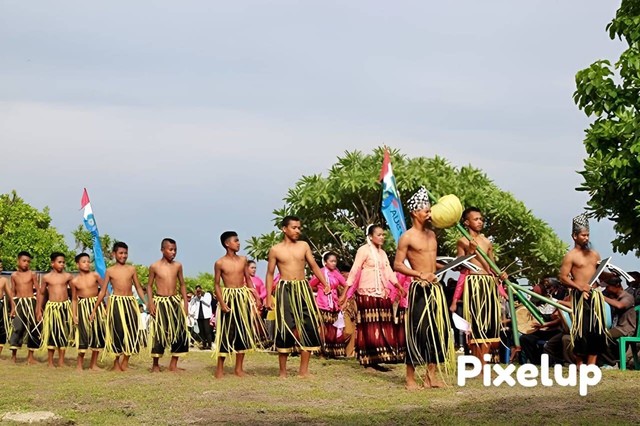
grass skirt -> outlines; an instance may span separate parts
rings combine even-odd
[[[407,348],[406,364],[415,366],[435,363],[443,365],[446,373],[452,374],[455,367],[455,359],[448,305],[442,286],[438,283],[429,283],[425,281],[414,280],[409,288],[407,313],[405,325]]]
[[[78,298],[78,324],[76,328],[76,341],[78,352],[81,353],[85,352],[89,349],[94,350],[104,349],[105,345],[105,332],[106,334],[105,321],[106,311],[103,303],[101,303],[96,310],[96,315],[92,323],[90,320],[90,315],[97,300],[97,296],[85,298]]]
[[[10,340],[10,349],[17,349],[21,347],[25,336],[27,339],[27,347],[32,350],[39,349],[41,340],[41,326],[36,320],[35,314],[36,302],[36,297],[20,297],[16,299],[16,314],[12,322],[12,330]]]
[[[318,308],[309,284],[306,280],[297,280],[291,281],[281,280],[277,286],[275,295],[276,303],[275,346],[277,351],[281,353],[290,353],[298,349],[304,351],[319,351],[321,347],[321,329],[322,325]]]
[[[43,315],[43,323],[41,345],[41,349],[59,349],[68,347],[72,343],[73,329],[73,321],[71,309],[71,302],[68,300],[61,302],[57,302],[47,301]]]
[[[122,355],[130,356],[139,352],[139,315],[138,302],[134,296],[121,296],[110,294],[107,309],[105,351],[102,353],[109,353],[117,356]]]
[[[463,310],[464,319],[471,324],[471,334],[470,343],[474,344],[495,343],[500,342],[501,307],[496,278],[491,275],[470,274],[466,276],[464,283]]]
[[[572,289],[572,304],[573,320],[570,332],[574,353],[579,356],[592,355],[598,355],[606,351],[607,341],[609,334],[605,324],[605,301],[601,292],[592,290],[589,299],[585,300],[582,292]]]
[[[155,318],[152,317],[150,321],[150,331],[151,353],[152,357],[160,357],[164,354],[165,348],[170,347],[172,356],[183,356],[188,353],[189,345],[189,334],[187,330],[187,318],[183,308],[184,303],[182,298],[178,295],[172,296],[154,296],[153,300],[156,308]]]

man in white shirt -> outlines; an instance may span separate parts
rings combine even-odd
[[[195,295],[191,298],[189,312],[194,312],[197,323],[202,344],[202,349],[207,350],[211,350],[212,338],[212,328],[210,324],[210,320],[212,315],[212,298],[210,292],[203,292],[201,286],[197,286]]]

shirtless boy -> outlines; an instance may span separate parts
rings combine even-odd
[[[476,256],[470,261],[480,268],[480,273],[470,272],[464,279],[463,311],[465,320],[471,324],[471,333],[469,342],[472,353],[484,363],[484,355],[500,344],[501,305],[499,295],[500,291],[498,278],[502,280],[507,279],[507,274],[503,272],[500,277],[496,277],[487,261],[480,256]],[[482,232],[484,225],[484,217],[477,207],[468,207],[462,214],[463,223],[472,237],[471,241],[464,237],[457,241],[457,256],[475,254],[478,248],[484,251],[490,259],[494,260],[493,244]],[[449,309],[455,312],[459,295],[458,289]]]
[[[304,377],[310,376],[308,368],[311,351],[319,351],[321,347],[321,317],[314,297],[305,275],[305,266],[308,264],[313,273],[320,281],[327,295],[331,291],[322,272],[315,261],[308,243],[299,240],[301,233],[301,220],[295,216],[286,216],[282,221],[281,225],[284,236],[284,240],[271,248],[268,255],[268,264],[265,282],[267,287],[267,309],[274,309],[274,299],[272,292],[274,270],[278,268],[281,277],[276,289],[276,317],[275,346],[279,354],[279,377],[287,377],[286,367],[288,355],[297,347],[301,349],[299,376]]]
[[[73,317],[76,328],[76,342],[78,351],[77,358],[77,370],[82,372],[84,359],[87,350],[92,350],[90,370],[99,370],[97,363],[99,352],[105,345],[105,312],[104,305],[100,303],[95,321],[90,321],[90,316],[93,308],[96,304],[98,295],[103,285],[103,281],[98,273],[90,270],[91,264],[88,253],[80,253],[75,258],[79,274],[71,280],[72,306]]]
[[[149,267],[149,279],[147,287],[147,294],[149,302],[149,311],[153,319],[151,325],[151,339],[152,345],[151,354],[153,359],[152,372],[160,372],[159,358],[163,356],[166,347],[171,347],[171,359],[168,371],[174,372],[178,370],[177,364],[179,357],[188,354],[189,342],[187,327],[188,304],[182,264],[175,261],[177,246],[175,240],[166,237],[161,243],[162,258]],[[154,296],[153,289],[154,283],[156,287],[156,295]],[[178,282],[180,287],[180,293],[178,294]]]
[[[256,331],[252,326],[258,311],[253,309],[252,302],[260,307],[260,299],[252,282],[247,257],[236,255],[240,248],[240,243],[236,232],[226,231],[219,238],[227,253],[214,263],[214,278],[216,297],[219,302],[219,310],[214,357],[217,356],[216,378],[223,378],[225,358],[231,354],[236,354],[235,375],[240,377],[244,376],[243,364],[245,352],[256,349],[258,342]],[[221,279],[225,287],[221,289]]]
[[[54,367],[53,357],[56,349],[58,351],[58,360],[57,367],[63,367],[66,349],[70,342],[73,325],[72,320],[71,303],[69,299],[68,289],[73,276],[69,273],[64,271],[65,265],[65,257],[63,253],[55,252],[50,255],[51,263],[51,271],[42,277],[41,286],[42,297],[38,299],[36,314],[37,322],[43,322],[41,347],[46,347],[48,351],[48,367]],[[47,301],[43,311],[42,307],[45,294],[47,295]]]
[[[134,285],[139,296],[143,297],[144,291],[140,285],[136,270],[134,266],[126,264],[128,257],[128,246],[123,242],[115,242],[113,249],[113,253],[116,261],[115,265],[107,269],[104,279],[104,283],[90,317],[91,321],[94,321],[100,305],[104,299],[107,291],[108,284],[111,283],[114,292],[109,296],[107,305],[105,351],[115,355],[113,370],[120,371],[127,371],[129,360],[131,355],[139,352],[139,330],[140,316],[137,299],[133,294],[132,288]]]
[[[37,363],[34,357],[34,351],[40,347],[41,337],[41,332],[40,325],[36,319],[36,310],[37,300],[40,296],[40,291],[36,275],[30,268],[30,264],[32,257],[28,252],[23,251],[18,254],[17,265],[18,270],[11,275],[11,285],[9,288],[9,302],[11,305],[11,316],[13,323],[13,331],[10,338],[10,348],[12,352],[12,360],[15,364],[17,360],[17,351],[22,345],[25,335],[28,336],[27,346],[28,350],[27,364],[32,364]],[[17,301],[13,302],[16,297]]]

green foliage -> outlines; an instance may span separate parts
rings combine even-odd
[[[196,286],[200,285],[204,291],[214,291],[214,277],[212,273],[200,273],[195,277],[185,277],[185,284],[188,292],[195,292]]]
[[[75,243],[75,248],[78,253],[83,252],[87,252],[89,249],[93,254],[93,236],[83,225],[79,225],[72,233]],[[107,234],[101,234],[100,238],[105,264],[108,264],[113,258],[112,247],[116,240],[115,240]],[[94,260],[92,256],[92,265]]]
[[[31,206],[18,196],[15,190],[8,194],[0,194],[0,257],[6,270],[16,270],[17,253],[24,250],[30,252],[33,257],[31,268],[35,270],[50,270],[50,254],[55,251],[63,252],[67,257],[67,265],[73,265],[73,255],[65,242],[63,237],[51,224],[51,217],[47,206],[41,211]]]
[[[484,233],[493,239],[499,264],[505,266],[516,260],[518,264],[528,268],[523,275],[532,280],[555,273],[565,251],[566,247],[547,224],[533,215],[529,209],[509,193],[501,190],[481,171],[471,166],[456,168],[440,157],[428,158],[408,158],[396,150],[390,153],[399,192],[406,199],[422,185],[437,195],[456,194],[464,205],[479,207],[488,219]],[[303,219],[304,237],[309,241],[317,256],[325,250],[334,250],[345,264],[351,263],[358,247],[365,242],[365,227],[371,223],[384,223],[380,210],[381,187],[378,181],[384,150],[378,147],[373,153],[368,155],[358,151],[346,152],[331,168],[326,178],[321,175],[303,176],[287,194],[284,207],[273,212],[275,227],[286,214],[295,213]],[[247,241],[249,254],[259,259],[265,259],[269,248],[280,240],[280,233],[275,231]],[[456,241],[462,236],[453,228],[445,230],[437,230],[439,242],[439,254],[455,255]],[[391,258],[395,253],[395,243],[389,233],[384,247]],[[410,225],[410,216],[405,210],[405,215]]]
[[[588,156],[584,161],[584,170],[580,171],[584,181],[578,189],[589,193],[588,209],[591,215],[598,219],[607,218],[613,221],[616,238],[611,242],[615,251],[623,253],[633,251],[640,256],[640,120],[638,108],[640,100],[640,2],[633,0],[623,0],[615,18],[606,27],[612,39],[618,38],[625,41],[628,47],[613,66],[609,60],[599,60],[576,74],[576,90],[573,97],[577,105],[588,116],[595,116],[595,120],[586,131],[584,143]]]

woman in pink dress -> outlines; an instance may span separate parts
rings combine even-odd
[[[346,356],[346,342],[344,332],[344,319],[339,304],[338,288],[346,286],[346,282],[343,276],[337,269],[337,257],[335,253],[331,252],[327,252],[323,254],[323,267],[321,270],[331,289],[331,293],[325,295],[323,291],[318,291],[319,279],[314,276],[309,283],[313,290],[316,291],[316,301],[319,308],[324,326],[324,332],[323,355],[330,357],[342,357]]]
[[[378,225],[370,225],[367,229],[367,243],[358,249],[353,265],[347,280],[347,284],[350,288],[346,297],[352,297],[355,293],[358,311],[356,347],[358,360],[362,366],[383,370],[378,364],[383,363],[404,363],[406,352],[404,322],[404,316],[394,319],[393,310],[393,300],[389,297],[388,282],[396,288],[400,299],[404,297],[406,292],[399,282],[390,265],[387,255],[382,248],[384,241],[384,229]]]

